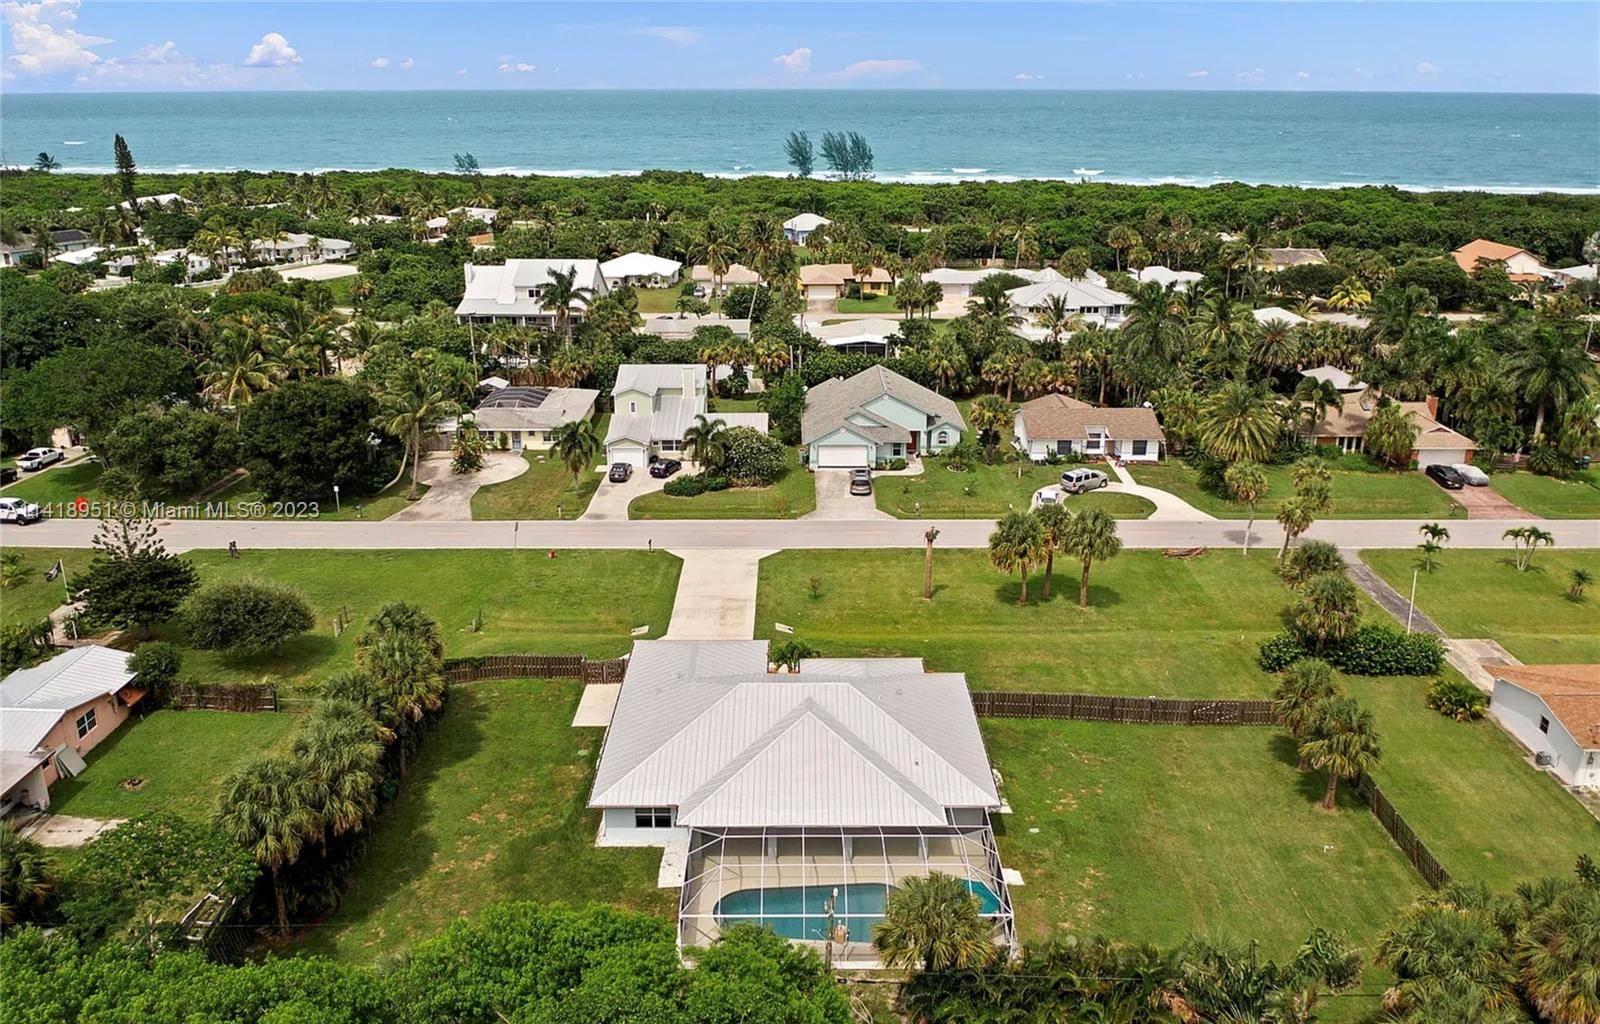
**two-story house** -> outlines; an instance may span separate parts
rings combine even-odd
[[[728,427],[749,427],[765,433],[767,429],[766,413],[708,413],[707,370],[701,364],[626,364],[619,367],[616,383],[612,390],[613,412],[605,440],[607,464],[626,463],[642,469],[656,456],[674,457],[683,450],[683,437],[701,414]]]

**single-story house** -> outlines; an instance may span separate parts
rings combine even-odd
[[[464,223],[480,222],[492,228],[497,215],[497,210],[492,208],[464,206],[448,209],[445,215],[428,219],[424,224],[428,241],[437,241],[445,237],[453,220],[458,220]]]
[[[1448,465],[1471,462],[1476,452],[1476,443],[1470,438],[1440,423],[1437,418],[1437,398],[1429,395],[1424,402],[1397,402],[1411,416],[1417,433],[1411,458],[1420,470],[1435,464]],[[1331,409],[1323,419],[1312,427],[1309,438],[1318,445],[1337,446],[1341,451],[1352,452],[1365,451],[1365,426],[1381,399],[1364,390],[1345,394],[1341,408]]]
[[[51,262],[80,267],[89,265],[100,260],[107,251],[105,247],[96,245],[74,249],[56,254],[51,257]]]
[[[564,424],[591,418],[599,391],[579,388],[502,387],[485,397],[471,414],[472,424],[484,435],[514,451],[550,449],[553,431]]]
[[[57,229],[50,232],[52,248],[55,254],[71,253],[87,249],[93,246],[93,239],[88,233],[80,229]],[[37,245],[33,235],[20,235],[15,243],[0,243],[0,266],[18,266],[23,258],[36,251]]]
[[[622,285],[637,287],[665,287],[677,283],[683,265],[678,261],[642,252],[631,252],[602,263],[600,270],[612,289]]]
[[[699,364],[625,364],[620,366],[612,392],[613,412],[604,442],[607,464],[626,463],[642,470],[654,456],[663,455],[673,457],[684,450],[684,435],[702,414],[711,422],[721,421],[726,427],[749,427],[765,433],[769,424],[766,413],[708,412],[706,366]]]
[[[1558,268],[1551,270],[1555,277],[1563,285],[1579,281],[1597,281],[1597,270],[1600,270],[1595,264],[1579,264],[1572,267]]]
[[[1186,292],[1194,285],[1203,280],[1204,274],[1193,271],[1177,271],[1162,265],[1150,265],[1134,272],[1132,276],[1141,284],[1158,284],[1164,286],[1170,285],[1180,292]]]
[[[276,239],[263,239],[252,241],[251,246],[254,253],[275,262],[288,263],[304,262],[320,259],[336,261],[346,258],[353,247],[349,241],[335,238],[321,238],[304,233],[286,233],[283,237]]]
[[[965,881],[1000,944],[1014,941],[1011,900],[989,817],[1003,808],[963,674],[926,672],[920,658],[806,659],[795,673],[769,671],[767,640],[693,641],[636,641],[603,744],[588,805],[602,812],[597,845],[664,847],[661,882],[679,885],[678,946],[706,947],[734,925],[753,923],[797,943],[818,946],[832,938],[838,967],[877,967],[870,933],[883,916],[887,897],[906,880],[940,872]],[[825,899],[834,894],[832,935]]]
[[[708,295],[725,293],[728,289],[736,286],[760,284],[760,276],[754,271],[741,263],[731,263],[719,282],[706,264],[696,264],[691,267],[690,274],[698,289],[702,289]]]
[[[1051,266],[1038,269],[991,266],[973,269],[935,268],[922,274],[922,282],[939,283],[944,300],[949,301],[964,302],[971,298],[973,286],[986,278],[996,274],[1005,274],[1019,277],[1031,283],[1040,284],[1070,280]],[[1073,279],[1104,288],[1107,283],[1105,277],[1090,268],[1081,279]]]
[[[509,259],[502,265],[464,264],[465,293],[455,312],[459,323],[502,323],[550,328],[555,325],[555,314],[540,301],[539,290],[550,281],[552,273],[575,271],[574,287],[588,289],[590,300],[609,293],[609,288],[596,259]],[[581,323],[585,306],[573,301],[569,311],[573,323]]]
[[[808,447],[808,465],[814,468],[868,468],[890,459],[907,457],[921,452],[938,453],[958,444],[967,427],[955,402],[879,364],[848,378],[833,378],[808,390],[802,418],[802,443]]]
[[[1294,327],[1303,326],[1309,323],[1308,319],[1282,307],[1270,306],[1252,310],[1252,315],[1259,325],[1266,327],[1276,324],[1286,327]]]
[[[1511,281],[1518,283],[1534,283],[1550,277],[1552,273],[1536,256],[1522,248],[1479,238],[1451,252],[1452,256],[1462,270],[1474,276],[1482,265],[1497,264],[1502,265]]]
[[[749,338],[752,323],[748,318],[732,317],[715,314],[680,316],[676,314],[651,314],[645,316],[643,326],[639,329],[640,333],[650,334],[666,340],[679,340],[692,338],[697,328],[713,326],[725,326],[740,338]]]
[[[44,808],[49,806],[49,788],[60,778],[83,771],[83,757],[127,720],[130,710],[145,694],[134,685],[135,675],[128,667],[131,654],[98,645],[86,645],[63,652],[36,666],[11,672],[0,683],[0,814],[20,807]]]
[[[173,210],[178,210],[194,204],[189,200],[175,193],[164,193],[156,195],[137,197],[131,201],[123,201],[105,209],[127,209],[131,207],[138,210],[145,210],[152,207]],[[285,204],[259,204],[259,208],[269,208]]]
[[[1153,410],[1145,407],[1101,408],[1064,395],[1049,394],[1022,404],[1014,417],[1015,446],[1033,461],[1042,462],[1052,455],[1104,456],[1129,461],[1160,461],[1166,438]]]
[[[813,232],[832,223],[826,218],[816,214],[807,212],[796,215],[783,222],[782,228],[785,238],[794,244],[804,246]]]
[[[809,309],[836,310],[838,300],[847,297],[852,286],[858,288],[861,295],[865,297],[887,295],[893,284],[893,277],[882,267],[872,267],[864,274],[858,274],[855,268],[849,263],[803,265],[798,271],[799,287]]]
[[[1292,266],[1305,265],[1326,264],[1328,260],[1320,248],[1276,247],[1264,249],[1265,259],[1257,263],[1260,269],[1276,272]]]
[[[1333,365],[1325,365],[1301,371],[1301,376],[1315,380],[1331,383],[1337,390],[1343,393],[1365,391],[1369,385],[1355,379],[1349,372]]]
[[[890,337],[898,337],[904,321],[888,318],[873,317],[807,327],[807,332],[825,346],[844,352],[889,356],[895,346]]]
[[[1570,787],[1600,788],[1600,665],[1487,665],[1483,666],[1496,678],[1489,710],[1507,731],[1534,754],[1536,763],[1549,770]]]
[[[1063,279],[1032,284],[1010,290],[1006,294],[1014,309],[1031,320],[1039,314],[1057,297],[1064,299],[1069,310],[1086,318],[1111,326],[1119,325],[1125,318],[1127,308],[1133,300],[1125,294],[1083,279],[1075,280]]]

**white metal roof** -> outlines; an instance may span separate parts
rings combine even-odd
[[[618,369],[616,383],[612,391],[613,395],[628,391],[639,391],[653,395],[664,389],[676,389],[701,391],[705,390],[706,370],[702,364],[622,364]]]
[[[846,320],[838,323],[822,325],[807,329],[809,333],[823,343],[833,347],[855,344],[884,344],[889,336],[898,334],[901,329],[902,321],[885,318],[867,318],[856,320]]]
[[[16,670],[0,681],[0,716],[9,717],[14,709],[45,709],[65,711],[102,696],[114,694],[135,677],[128,667],[129,653],[95,645],[86,645],[62,653],[37,666]]]
[[[596,296],[607,293],[608,288],[595,259],[511,259],[500,265],[465,264],[465,293],[456,310],[457,314],[532,315],[547,313],[536,295],[538,289],[550,281],[552,272],[576,271],[575,286],[592,290]]]
[[[1069,309],[1079,310],[1126,306],[1132,301],[1127,295],[1085,280],[1073,280],[1063,279],[1034,284],[1010,290],[1006,294],[1013,305],[1023,309],[1035,309],[1041,307],[1051,298],[1058,295],[1065,298]]]
[[[1203,279],[1203,273],[1191,271],[1177,271],[1162,265],[1150,265],[1133,273],[1134,278],[1142,284],[1153,283],[1164,285],[1175,285],[1182,289]]]
[[[1358,381],[1349,373],[1341,368],[1330,365],[1324,365],[1307,370],[1301,371],[1301,375],[1319,381],[1325,381],[1333,384],[1336,389],[1341,391],[1364,390],[1367,386],[1362,382]]]
[[[1271,323],[1281,323],[1287,326],[1298,326],[1310,323],[1306,318],[1280,307],[1270,306],[1253,310],[1252,314],[1258,323],[1265,326]]]
[[[0,751],[15,754],[25,754],[35,750],[54,726],[60,721],[63,712],[59,709],[7,708],[0,712]]]
[[[786,229],[802,232],[809,232],[832,223],[829,219],[816,214],[807,212],[798,214],[785,221],[782,226]]]
[[[695,827],[945,825],[949,807],[998,807],[999,801],[963,675],[923,673],[920,659],[820,659],[805,661],[797,675],[766,673],[766,641],[638,641],[635,646],[598,768],[590,806],[675,806],[678,824]]]
[[[680,270],[682,265],[679,261],[641,252],[631,252],[606,261],[600,265],[601,272],[609,282],[629,277],[670,276],[675,274]]]

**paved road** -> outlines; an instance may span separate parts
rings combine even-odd
[[[940,528],[939,547],[984,547],[994,523],[983,520],[820,521],[801,520],[404,522],[344,523],[287,520],[223,521],[180,520],[161,523],[159,531],[169,550],[223,548],[232,540],[247,548],[414,549],[528,548],[585,549],[735,549],[920,548],[929,525]],[[1243,520],[1193,521],[1123,520],[1118,527],[1125,546],[1136,548],[1193,547],[1237,547],[1243,542]],[[1307,535],[1346,548],[1412,548],[1418,543],[1419,520],[1329,520],[1317,523]],[[0,527],[0,544],[33,547],[89,547],[96,530],[95,522],[57,518],[25,527]],[[1451,547],[1503,548],[1502,531],[1527,521],[1468,520],[1451,522]],[[1600,520],[1544,521],[1558,548],[1600,548]],[[1257,522],[1250,546],[1269,552],[1282,542],[1276,522]]]

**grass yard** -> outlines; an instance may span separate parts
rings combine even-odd
[[[241,713],[199,710],[159,710],[140,720],[131,720],[87,755],[88,769],[78,778],[59,780],[51,790],[52,812],[96,818],[123,818],[150,811],[165,811],[196,819],[209,818],[225,776],[239,764],[261,753],[286,748],[298,716],[283,712]],[[142,777],[144,784],[134,791],[123,788],[123,780]]]
[[[7,497],[16,497],[39,504],[48,514],[82,496],[94,500],[102,496],[95,494],[95,484],[103,470],[102,463],[83,457],[75,462],[55,466],[40,472],[22,475],[20,479],[4,487],[0,493]]]
[[[1490,719],[1463,724],[1425,707],[1426,679],[1346,678],[1347,691],[1373,712],[1384,752],[1376,777],[1381,787],[1448,870],[1458,879],[1481,882],[1501,891],[1533,878],[1569,873],[1580,853],[1600,856],[1600,824],[1546,774],[1530,768],[1517,744]]]
[[[1331,486],[1333,509],[1319,518],[1343,519],[1382,518],[1448,519],[1466,517],[1466,509],[1450,498],[1447,493],[1418,472],[1369,471],[1335,469]],[[1158,463],[1129,463],[1128,468],[1138,483],[1169,491],[1203,511],[1219,518],[1244,519],[1249,515],[1246,505],[1202,488],[1196,471],[1175,458]],[[1289,466],[1266,466],[1269,493],[1258,504],[1258,518],[1270,519],[1282,503],[1295,495]]]
[[[677,497],[658,492],[642,495],[629,505],[629,518],[634,520],[687,519],[785,519],[796,518],[814,510],[816,506],[815,482],[810,473],[797,465],[791,465],[772,485],[765,487],[738,487],[691,497]]]
[[[1600,469],[1590,469],[1576,473],[1566,481],[1523,471],[1490,473],[1490,486],[1503,497],[1535,516],[1562,519],[1600,519]]]
[[[732,398],[720,397],[712,399],[712,408],[710,414],[713,418],[716,413],[753,412],[762,412],[759,396],[750,396],[743,398]]]
[[[942,459],[924,459],[924,473],[913,476],[880,476],[875,479],[875,500],[878,508],[898,518],[996,518],[1010,509],[1027,510],[1034,494],[1042,486],[1058,482],[1064,467],[1037,466],[1027,461],[996,465],[975,464],[965,472],[951,472]],[[1154,510],[1153,503],[1134,495],[1097,491],[1068,497],[1066,504],[1072,510],[1097,505],[1118,518],[1147,518]]]
[[[1170,559],[1155,551],[1129,551],[1092,569],[1089,610],[1077,608],[1077,567],[1064,559],[1057,560],[1054,592],[1049,602],[1041,600],[1041,574],[1032,574],[1029,607],[1017,607],[1018,579],[994,570],[981,550],[935,550],[933,601],[920,600],[924,553],[915,550],[785,551],[762,560],[757,605],[756,636],[778,637],[773,623],[785,623],[828,656],[922,656],[931,670],[965,672],[973,688],[1167,696],[1256,698],[1268,695],[1272,679],[1255,664],[1258,641],[1278,631],[1291,595],[1274,573],[1270,554],[1242,558],[1237,551],[1216,551],[1192,560]],[[810,595],[810,580],[816,579],[819,596]]]
[[[365,497],[342,496],[336,503],[331,494],[317,501],[316,521],[379,521],[387,518],[406,506],[411,484],[409,475],[376,495]],[[219,505],[226,502],[230,508],[230,515],[257,518],[272,518],[272,504],[265,499],[261,492],[251,486],[250,478],[246,476],[207,500],[207,504]],[[419,484],[416,492],[419,498],[429,490],[428,484]]]
[[[895,307],[892,295],[873,295],[855,299],[849,298],[840,298],[837,303],[837,311],[841,313],[880,313],[895,316],[901,315],[901,311]]]
[[[1053,934],[1104,935],[1171,945],[1192,932],[1259,940],[1268,956],[1287,957],[1315,926],[1330,928],[1369,951],[1380,930],[1424,887],[1422,881],[1354,792],[1344,792],[1334,813],[1319,810],[1325,775],[1297,771],[1293,749],[1279,729],[1262,727],[1174,727],[988,718],[983,724],[987,745],[1014,813],[997,817],[1001,861],[1022,873],[1025,885],[1013,890],[1020,938],[1040,939]]]
[[[655,887],[660,850],[594,848],[599,816],[584,807],[602,738],[601,730],[569,727],[581,688],[575,681],[495,681],[453,688],[443,718],[426,738],[395,805],[374,830],[373,840],[337,912],[303,938],[299,949],[361,963],[391,958],[415,941],[438,933],[448,924],[491,903],[515,899],[584,903],[603,902],[671,917],[677,892]]]
[[[592,468],[581,473],[575,485],[571,472],[552,454],[523,452],[530,468],[518,477],[480,488],[471,499],[472,518],[476,520],[534,520],[575,519],[584,513],[603,475]]]
[[[1495,639],[1521,661],[1547,664],[1600,662],[1600,587],[1593,587],[1581,602],[1569,601],[1566,594],[1571,570],[1583,567],[1600,580],[1600,551],[1543,549],[1536,553],[1528,572],[1516,572],[1508,546],[1506,550],[1448,549],[1435,559],[1435,570],[1418,577],[1417,606],[1454,637]],[[1419,561],[1416,553],[1402,550],[1363,550],[1361,558],[1404,594],[1409,592],[1413,570]]]
[[[353,292],[358,282],[363,281],[363,275],[358,273],[320,281],[332,294],[334,307],[349,308],[355,306]]]
[[[666,288],[635,288],[634,293],[638,301],[638,313],[645,314],[677,313],[676,304],[680,293],[677,286]],[[713,312],[719,308],[720,297],[714,297],[709,300]]]
[[[48,617],[51,612],[66,601],[65,587],[61,580],[46,582],[43,576],[59,559],[63,561],[69,576],[86,568],[92,552],[85,549],[60,549],[9,547],[5,551],[20,553],[22,570],[17,583],[0,591],[0,624],[7,627],[20,623],[34,624]],[[28,527],[8,527],[9,531]]]

